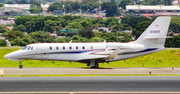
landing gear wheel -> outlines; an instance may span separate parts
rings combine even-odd
[[[21,60],[19,63],[19,68],[22,69],[23,67],[21,64]]]
[[[94,68],[99,68],[98,62],[97,64],[96,62]]]
[[[91,68],[99,68],[98,62],[97,64],[96,62],[94,66],[91,66]]]
[[[19,65],[19,68],[22,69],[24,67],[21,65]]]

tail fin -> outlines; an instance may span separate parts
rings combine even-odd
[[[150,45],[157,45],[164,46],[165,41],[167,33],[169,26],[169,22],[170,24],[171,17],[157,17],[151,24],[140,36],[135,42],[136,43]]]

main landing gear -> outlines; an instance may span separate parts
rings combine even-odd
[[[95,61],[96,60],[90,60],[90,61],[87,65],[87,66],[91,66],[91,68],[99,68],[98,62],[97,64]]]
[[[96,62],[94,66],[91,66],[91,68],[99,68],[98,62],[97,64]]]
[[[19,68],[22,69],[24,67],[21,65],[21,61],[19,61]]]

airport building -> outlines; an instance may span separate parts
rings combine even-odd
[[[27,15],[28,13],[27,9],[18,8],[14,7],[0,7],[0,16],[6,16],[15,15],[13,16],[18,15]]]
[[[176,5],[177,6],[168,6],[160,5],[152,6],[138,5],[127,5],[126,8],[126,12],[131,12],[136,16],[142,16],[146,14],[152,15],[156,15],[160,16],[163,15],[161,16],[172,15],[176,16],[180,15],[180,6]]]

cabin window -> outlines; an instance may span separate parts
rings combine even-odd
[[[27,49],[28,51],[31,47],[31,46]]]
[[[83,46],[82,49],[85,49],[85,46]]]
[[[26,46],[20,50],[24,50],[29,47],[27,46]]]
[[[33,47],[31,47],[31,50],[33,50]]]
[[[63,50],[65,50],[65,46],[63,46]]]
[[[57,45],[56,49],[58,50],[59,48]]]
[[[93,49],[93,46],[92,46],[89,48]]]
[[[76,46],[76,49],[78,49],[78,46]]]
[[[72,48],[70,45],[69,49],[71,50]]]
[[[50,50],[52,50],[52,47],[50,47]]]

